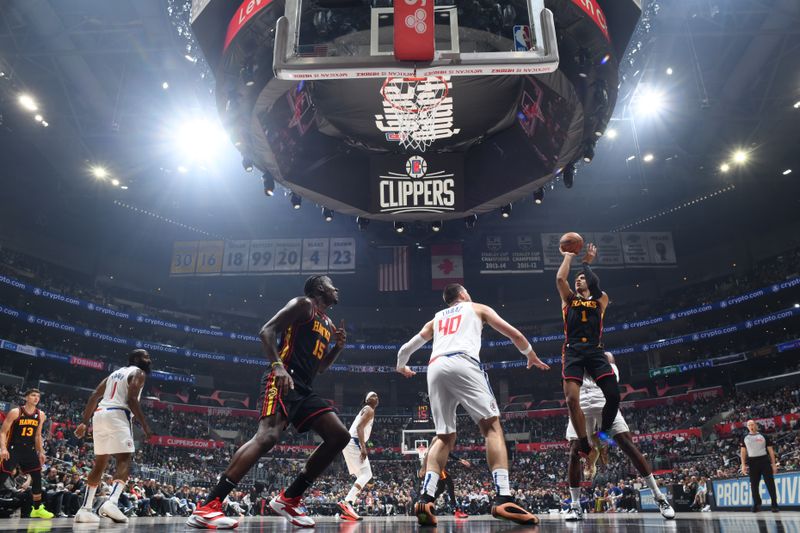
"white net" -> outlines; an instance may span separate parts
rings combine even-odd
[[[389,104],[387,111],[394,113],[394,121],[399,142],[403,148],[418,150],[424,152],[436,138],[436,114],[438,107],[446,100],[448,93],[448,81],[439,75],[435,77],[388,77],[384,83],[381,92],[385,101]]]

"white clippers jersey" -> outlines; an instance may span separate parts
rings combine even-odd
[[[353,422],[350,428],[349,432],[351,437],[358,439],[358,433],[357,429],[363,418],[366,414],[366,409],[362,409],[356,417]],[[374,421],[374,416],[366,425],[364,429],[364,441],[366,442],[369,440]]]
[[[483,323],[477,315],[471,302],[462,302],[436,313],[433,322],[433,345],[431,359],[439,355],[462,352],[475,359],[480,361],[481,335]]]
[[[582,410],[602,410],[605,404],[605,398],[601,389],[589,375],[585,374],[580,390],[580,405]],[[616,378],[619,382],[619,372],[616,364],[611,364]]]
[[[138,369],[136,366],[126,366],[115,371],[107,378],[104,395],[98,406],[100,408],[119,408],[130,409],[127,402],[128,392],[128,377]],[[138,396],[141,397],[141,389]]]

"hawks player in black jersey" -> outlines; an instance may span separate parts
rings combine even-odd
[[[599,279],[590,267],[597,254],[596,245],[589,243],[582,261],[582,272],[575,277],[575,292],[571,290],[568,280],[569,271],[575,254],[561,250],[564,259],[556,275],[557,286],[562,302],[562,313],[564,322],[565,340],[562,350],[562,369],[563,386],[571,421],[577,432],[579,452],[587,456],[591,449],[585,427],[585,418],[580,406],[580,387],[585,373],[591,376],[602,391],[606,401],[602,414],[600,433],[601,439],[611,427],[618,411],[620,400],[618,385],[612,368],[604,353],[602,341],[603,317],[609,301],[608,295],[599,288]]]
[[[42,429],[47,419],[46,415],[37,407],[41,397],[39,389],[29,389],[25,394],[25,405],[10,410],[0,429],[0,487],[4,486],[6,480],[13,472],[15,468],[19,468],[21,472],[31,475],[33,507],[30,513],[30,517],[48,519],[53,518],[53,514],[46,510],[42,502],[42,481],[41,470],[45,460],[42,438]]]
[[[350,434],[329,404],[312,390],[311,385],[316,374],[326,371],[335,361],[345,345],[346,337],[344,322],[337,328],[325,314],[325,310],[338,302],[338,291],[327,276],[312,276],[305,282],[305,296],[293,299],[263,326],[260,335],[269,367],[262,380],[259,427],[253,438],[238,449],[216,487],[210,493],[204,505],[198,508],[188,520],[188,525],[202,529],[230,529],[236,527],[237,522],[221,513],[221,503],[259,459],[272,449],[289,423],[299,432],[314,431],[324,440],[312,454],[295,480],[270,503],[270,507],[294,526],[313,527],[315,523],[302,509],[302,495],[342,451],[350,440]],[[281,337],[280,347],[277,342],[279,333]]]

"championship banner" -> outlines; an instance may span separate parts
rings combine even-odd
[[[262,275],[324,273],[350,274],[355,272],[355,240],[351,238],[321,238],[178,242],[174,242],[170,276]]]
[[[169,447],[201,449],[215,449],[224,447],[225,443],[221,441],[217,441],[201,439],[184,438],[169,436],[153,436],[148,440],[148,444],[152,445]]]
[[[542,254],[533,234],[520,234],[512,236],[505,235],[488,235],[484,236],[480,253],[481,261],[480,274],[526,274],[543,272],[543,265]]]
[[[464,279],[463,252],[461,244],[451,244],[447,245],[431,245],[431,258],[432,290],[440,290],[452,283],[463,283]]]
[[[712,479],[711,484],[714,497],[711,501],[713,510],[743,509],[751,509],[753,502],[749,478],[741,477],[730,479]],[[800,472],[776,473],[775,480],[778,503],[782,509],[800,509]],[[762,507],[767,508],[772,502],[763,479],[759,485],[759,491],[762,501]]]
[[[583,238],[585,244],[594,243],[597,247],[597,258],[592,265],[599,268],[647,267],[668,266],[675,265],[677,261],[671,232],[631,232],[605,233],[579,232]],[[563,261],[563,257],[559,250],[559,243],[562,233],[541,233],[541,239],[545,268],[558,268]],[[582,257],[585,247],[578,256]]]

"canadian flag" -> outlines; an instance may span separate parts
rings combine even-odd
[[[451,283],[463,283],[464,274],[462,244],[447,244],[445,245],[431,245],[432,290],[438,290],[442,289],[447,285]]]

